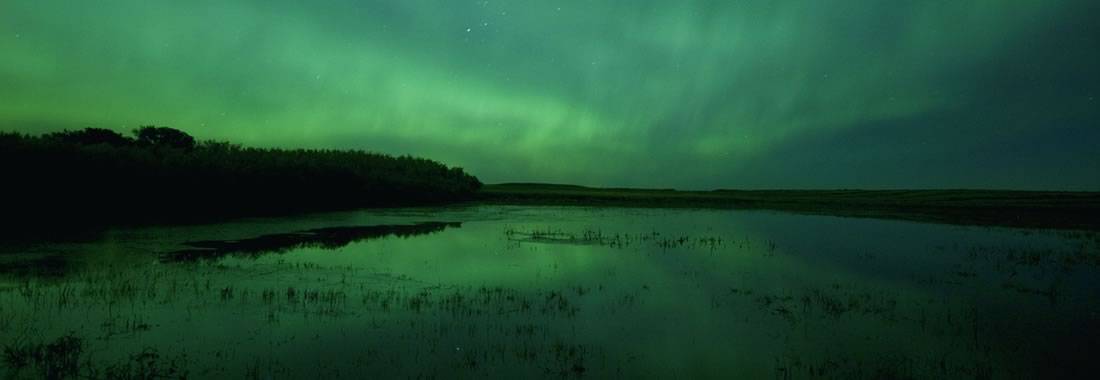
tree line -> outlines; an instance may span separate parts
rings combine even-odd
[[[97,128],[52,133],[35,136],[17,133],[0,133],[0,172],[8,195],[9,215],[58,222],[128,222],[171,221],[212,217],[282,214],[305,211],[438,204],[471,199],[482,183],[462,169],[426,159],[408,156],[393,156],[357,150],[251,148],[223,141],[198,141],[185,132],[167,127],[146,126],[133,130],[133,136],[125,136],[112,130]]]

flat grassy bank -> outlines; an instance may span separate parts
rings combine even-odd
[[[764,209],[813,214],[910,220],[952,224],[1064,229],[1100,230],[1100,192],[1060,192],[981,190],[740,190],[680,191],[665,189],[594,188],[570,185],[512,183],[482,186],[477,198],[482,202],[497,204],[692,208]]]

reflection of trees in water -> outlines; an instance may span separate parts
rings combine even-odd
[[[439,232],[452,227],[456,228],[461,227],[461,222],[424,222],[408,225],[384,225],[337,227],[322,228],[286,233],[272,234],[239,240],[188,241],[184,245],[192,248],[171,252],[162,256],[162,260],[168,262],[181,262],[208,259],[216,259],[230,255],[246,257],[257,257],[271,253],[283,253],[296,249],[313,247],[325,249],[337,249],[356,242],[393,236],[402,238]]]

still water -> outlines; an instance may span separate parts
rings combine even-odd
[[[12,377],[362,378],[472,378],[476,377],[595,378],[1012,378],[1084,376],[1097,370],[1092,351],[1100,341],[1100,235],[1093,233],[954,226],[757,211],[478,206],[455,208],[357,211],[207,225],[116,229],[80,242],[5,245],[0,256],[0,372]]]

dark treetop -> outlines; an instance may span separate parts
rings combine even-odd
[[[134,131],[134,139],[108,130],[93,128],[34,136],[12,133],[0,134],[0,164],[11,209],[9,216],[18,215],[22,220],[47,222],[52,225],[74,225],[122,222],[181,221],[233,216],[281,214],[293,212],[368,207],[437,204],[469,199],[482,183],[459,168],[452,168],[435,161],[407,156],[397,157],[354,150],[291,150],[248,148],[225,142],[208,141],[198,142],[186,133],[171,128],[143,127]]]

